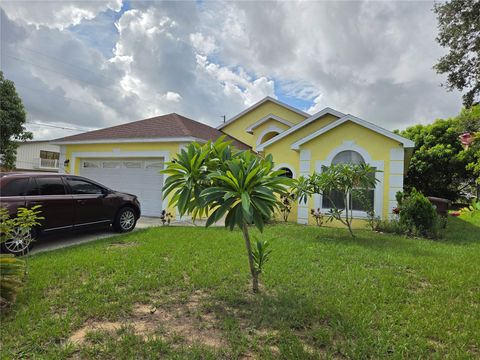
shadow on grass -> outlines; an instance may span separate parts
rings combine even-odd
[[[320,357],[337,357],[348,356],[349,349],[345,341],[356,337],[363,331],[355,326],[353,320],[345,318],[336,309],[321,307],[317,303],[304,294],[293,291],[278,293],[263,290],[260,294],[229,294],[228,298],[223,298],[211,305],[210,309],[222,323],[232,349],[238,349],[237,354],[253,351],[265,358],[277,358],[316,359]]]
[[[444,239],[441,240],[444,242],[454,244],[461,244],[480,243],[480,213],[475,214],[467,215],[460,217],[449,217],[449,219],[446,231],[446,235]]]
[[[360,247],[375,251],[384,253],[391,252],[401,252],[417,256],[429,256],[434,254],[417,241],[415,240],[429,240],[427,239],[419,239],[408,237],[404,235],[400,235],[374,232],[370,230],[358,230],[354,231],[356,237],[351,237],[346,229],[336,229],[335,233],[330,235],[320,234],[317,237],[309,239],[305,239],[306,242],[320,242],[326,244],[340,244],[344,246]]]

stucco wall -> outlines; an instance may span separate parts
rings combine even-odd
[[[246,128],[269,114],[274,114],[292,123],[296,124],[305,119],[305,117],[297,113],[272,102],[268,101],[237,119],[233,122],[225,126],[222,131],[240,140],[253,148],[255,148],[257,138],[259,134],[258,132],[252,135],[246,132]]]

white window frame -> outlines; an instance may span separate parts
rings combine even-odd
[[[270,125],[264,130],[262,132],[257,139],[256,143],[256,147],[260,146],[262,144],[264,136],[272,132],[277,132],[277,135],[274,136],[276,136],[285,131],[287,131],[286,130],[274,125]]]
[[[374,211],[376,216],[383,218],[383,208],[384,172],[384,161],[373,160],[369,153],[363,148],[359,146],[353,141],[345,141],[342,145],[332,150],[324,161],[316,161],[315,168],[318,173],[322,172],[322,168],[330,166],[335,156],[342,151],[354,151],[360,154],[366,163],[380,171],[375,174],[375,175],[378,180],[374,192]],[[323,198],[322,194],[318,194],[313,197],[314,201],[314,208],[320,208],[322,212],[327,212],[331,210],[331,208],[322,208]],[[368,217],[366,211],[353,210],[352,214],[354,218],[364,219]]]
[[[275,164],[274,169],[275,171],[284,168],[288,168],[292,173],[294,179],[298,177],[297,176],[295,169],[291,164],[285,163],[281,163],[276,165]]]

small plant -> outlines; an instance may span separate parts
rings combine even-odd
[[[407,227],[401,223],[398,219],[387,219],[385,220],[379,220],[376,226],[376,231],[380,232],[391,233],[402,235],[407,233]]]
[[[292,208],[295,197],[294,193],[287,193],[281,195],[280,198],[281,203],[279,204],[281,214],[284,221],[285,222],[287,222]]]
[[[270,247],[270,243],[266,240],[259,240],[255,239],[255,243],[252,252],[254,263],[255,269],[258,276],[264,272],[264,266],[266,262],[270,259],[270,255],[272,251],[269,247]]]
[[[321,212],[320,208],[316,208],[318,209],[311,209],[310,213],[315,220],[317,226],[319,226],[319,227],[323,225],[324,217],[323,213]]]
[[[467,214],[471,215],[476,212],[479,212],[480,210],[480,200],[476,199],[474,199],[470,205],[461,209],[460,210],[459,214]]]
[[[293,181],[287,177],[283,176],[284,170],[274,170],[273,158],[270,153],[264,157],[259,156],[249,151],[239,151],[232,146],[230,142],[224,141],[224,137],[220,137],[216,142],[204,144],[192,143],[180,151],[161,173],[169,175],[166,180],[163,189],[164,199],[170,195],[170,204],[178,208],[180,216],[187,213],[191,214],[194,219],[205,214],[209,217],[206,222],[207,227],[224,218],[226,227],[232,230],[236,227],[241,228],[247,252],[252,284],[252,290],[255,294],[259,291],[258,282],[258,272],[264,264],[263,260],[259,262],[260,268],[255,268],[252,246],[249,233],[249,228],[252,224],[263,233],[265,225],[265,219],[270,219],[281,206],[280,196],[286,194]],[[257,259],[263,259],[264,243],[256,245]]]
[[[170,225],[172,218],[173,220],[173,215],[169,212],[165,211],[167,210],[162,210],[160,217],[160,219],[162,223],[163,226],[168,225]]]
[[[25,261],[17,258],[11,254],[0,254],[0,308],[5,308],[14,303],[20,288],[22,287],[26,273],[26,265]]]
[[[10,254],[0,254],[0,308],[5,308],[14,303],[17,293],[23,284],[26,272],[26,265],[25,261],[17,258]],[[9,215],[8,210],[4,208],[0,208],[0,243],[11,240],[17,231],[30,231],[34,226],[39,225],[38,220],[44,219],[39,215],[41,210],[37,210],[42,206],[38,205],[29,209],[23,208],[19,208],[17,212],[17,216],[12,219]]]
[[[299,201],[306,203],[308,197],[314,194],[320,194],[330,202],[331,207],[327,214],[326,222],[330,222],[336,220],[346,226],[352,237],[355,237],[352,226],[353,218],[353,209],[352,202],[360,192],[374,188],[378,180],[375,176],[375,173],[380,171],[364,163],[358,164],[342,163],[340,164],[333,164],[324,168],[320,174],[315,172],[307,177],[301,177],[294,182],[295,192]],[[343,207],[337,205],[331,196],[332,191],[337,191],[342,194],[342,198]]]

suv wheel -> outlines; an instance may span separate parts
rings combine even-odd
[[[123,207],[118,213],[113,225],[114,230],[118,232],[127,232],[132,231],[135,227],[137,219],[135,212],[132,208],[128,207]]]
[[[32,246],[35,239],[35,231],[30,229],[18,227],[13,230],[13,231],[10,239],[6,241],[1,244],[2,250],[3,251],[19,256],[28,253],[28,252]]]

